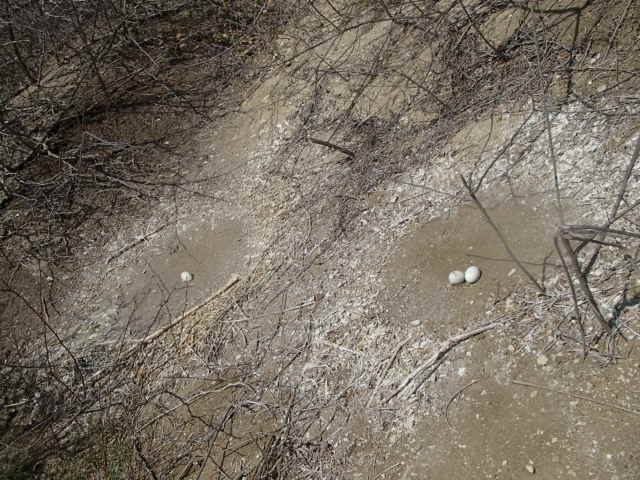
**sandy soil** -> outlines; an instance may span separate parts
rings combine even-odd
[[[210,331],[227,328],[229,343],[192,373],[233,372],[261,392],[260,401],[270,406],[287,404],[283,390],[315,398],[310,408],[320,412],[303,438],[319,443],[345,478],[493,478],[497,479],[546,478],[634,479],[639,477],[640,388],[634,387],[640,374],[636,345],[640,319],[636,305],[627,307],[621,316],[628,342],[619,345],[617,362],[609,362],[605,352],[593,352],[584,360],[569,296],[552,240],[560,221],[545,130],[545,115],[525,99],[468,121],[445,139],[429,137],[430,107],[409,108],[417,87],[396,88],[394,97],[373,82],[352,111],[350,134],[338,132],[348,122],[340,115],[362,83],[329,78],[319,93],[293,65],[290,70],[269,73],[248,92],[241,109],[194,139],[198,176],[215,176],[215,200],[194,199],[183,194],[176,204],[160,205],[155,216],[127,230],[105,249],[107,259],[135,239],[131,232],[151,231],[169,220],[172,224],[133,248],[82,273],[86,287],[77,291],[72,302],[93,305],[77,338],[108,336],[126,324],[133,336],[163,324],[218,289],[234,272],[242,276],[241,289],[223,322],[210,324]],[[599,224],[605,221],[636,131],[632,123],[611,124],[576,106],[552,113],[552,131],[558,157],[561,205],[566,220]],[[307,62],[341,61],[356,71],[390,35],[407,42],[401,27],[379,23],[336,39],[321,52],[330,56],[321,61],[311,51]],[[480,212],[470,203],[458,174],[478,174],[492,166],[478,195],[516,253],[547,288],[547,296],[538,295],[521,274]],[[386,401],[404,378],[454,335],[493,322],[496,328],[451,348],[434,370],[419,376],[409,389]],[[618,251],[606,250],[593,278],[599,301],[609,302],[624,289]],[[473,264],[483,269],[477,285],[448,286],[447,273]],[[193,407],[200,412],[218,413],[240,397],[222,394]],[[359,149],[353,159],[308,141],[310,135]],[[265,344],[270,347],[259,370],[242,377],[243,368],[254,361]],[[406,54],[413,59],[428,54],[427,46],[419,45]],[[275,435],[280,424],[274,420],[258,430]],[[251,464],[254,450],[235,464],[239,471]],[[193,272],[194,281],[183,285],[178,279],[181,271]],[[627,196],[634,199],[640,184],[634,176]],[[282,39],[283,52],[295,51],[291,39]],[[205,306],[198,314],[203,319],[215,317]],[[260,391],[264,385],[277,385],[277,393]],[[170,300],[158,311],[160,299]]]

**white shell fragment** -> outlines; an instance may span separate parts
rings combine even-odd
[[[464,276],[464,280],[468,283],[472,284],[478,281],[481,275],[481,272],[479,268],[475,266],[471,266],[465,271]]]
[[[465,279],[465,274],[462,272],[457,270],[451,272],[448,277],[449,284],[454,285],[464,283]]]
[[[193,280],[193,274],[187,271],[183,271],[180,275],[181,280],[184,282],[189,282]]]

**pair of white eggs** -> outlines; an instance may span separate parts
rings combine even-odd
[[[448,278],[449,284],[454,285],[465,283],[473,284],[479,280],[481,276],[481,272],[479,268],[475,266],[469,266],[464,273],[461,271],[456,270],[451,272]]]

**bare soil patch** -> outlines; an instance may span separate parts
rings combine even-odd
[[[54,349],[46,336],[37,344],[50,366],[33,374],[35,386],[43,375],[57,375],[45,392],[54,407],[71,394],[75,410],[56,409],[53,423],[65,440],[81,438],[86,449],[53,462],[57,472],[83,471],[84,458],[112,458],[127,478],[406,478],[550,478],[567,477],[634,479],[638,425],[637,356],[634,350],[640,328],[637,287],[639,182],[635,164],[638,129],[636,47],[628,41],[639,11],[628,2],[597,3],[549,2],[541,6],[453,1],[428,4],[381,2],[374,5],[337,2],[310,5],[277,39],[271,56],[257,58],[263,78],[246,89],[243,103],[213,127],[202,129],[186,151],[182,174],[195,182],[176,189],[136,226],[142,234],[170,225],[141,243],[127,231],[107,242],[105,255],[91,256],[70,282],[84,330]],[[150,293],[136,308],[151,312],[160,295],[170,298],[161,321],[121,319],[148,330],[131,332],[96,320],[116,304],[101,292],[122,292],[122,301]],[[460,175],[481,200],[519,258],[539,281],[538,288],[525,280],[469,198]],[[25,389],[8,400],[22,420],[44,418],[42,398]],[[448,287],[448,271],[474,263],[484,270],[478,285]],[[233,271],[242,277],[189,315],[179,313],[217,289]],[[91,442],[105,423],[128,440],[124,442]],[[553,235],[564,234],[571,251],[554,255]],[[191,285],[176,284],[179,271],[192,269],[196,277]],[[106,476],[106,462],[92,462],[89,475]],[[579,267],[560,268],[573,252]]]
[[[448,217],[434,220],[419,227],[399,241],[385,269],[385,289],[390,317],[397,321],[399,328],[411,328],[444,337],[459,328],[468,327],[488,317],[485,313],[489,301],[498,302],[515,291],[525,279],[507,252],[496,234],[476,207],[464,205],[451,212]],[[507,199],[487,201],[489,214],[500,227],[512,250],[537,276],[541,276],[546,263],[546,274],[556,274],[559,262],[550,246],[557,226],[556,212],[535,198],[514,198],[508,195]],[[482,271],[481,281],[473,285],[449,286],[446,280],[452,270],[464,270],[471,265],[477,265]]]

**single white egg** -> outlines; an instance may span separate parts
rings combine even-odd
[[[193,274],[187,271],[183,271],[180,275],[181,280],[184,282],[189,282],[193,280]]]
[[[465,274],[462,272],[457,270],[451,272],[448,277],[449,284],[454,285],[464,283],[465,279]]]
[[[481,276],[481,272],[479,268],[475,266],[470,266],[465,272],[464,274],[464,278],[466,282],[471,284],[476,282],[479,280]]]

